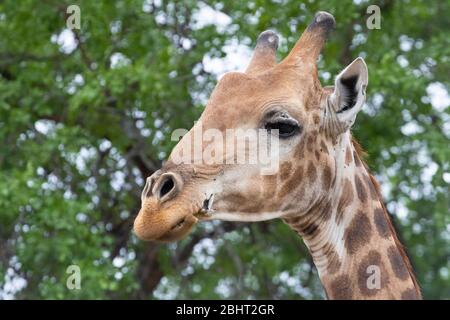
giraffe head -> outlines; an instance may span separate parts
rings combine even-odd
[[[335,27],[334,17],[326,12],[318,12],[287,57],[277,65],[275,56],[279,38],[273,31],[265,31],[259,36],[251,62],[244,73],[232,72],[224,75],[215,88],[198,122],[179,142],[163,167],[147,179],[142,195],[142,206],[134,224],[134,229],[139,238],[146,240],[163,241],[174,241],[185,237],[199,220],[214,219],[241,221],[259,221],[288,216],[293,210],[306,212],[328,193],[335,177],[336,152],[338,137],[349,130],[363,104],[368,80],[367,67],[361,58],[356,59],[337,76],[334,87],[323,88],[318,78],[316,62],[329,32]],[[277,159],[278,169],[268,174],[262,174],[262,163],[238,163],[239,152],[247,155],[251,150],[250,143],[239,144],[240,130],[247,131],[267,132],[267,139],[256,139],[260,149],[262,141],[276,141],[277,152],[269,154],[269,159]],[[222,161],[197,161],[195,151],[199,135],[201,141],[200,154],[207,154]],[[191,155],[191,161],[179,161],[180,155]],[[226,141],[212,138],[222,136]],[[251,136],[245,134],[248,143]],[[230,144],[236,147],[222,147]]]

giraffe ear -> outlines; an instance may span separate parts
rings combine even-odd
[[[348,130],[354,122],[357,114],[362,107],[365,101],[366,89],[368,82],[368,70],[366,64],[362,58],[357,58],[351,63],[336,77],[334,91],[328,98],[327,102],[329,111],[335,115],[333,120],[337,120],[337,127],[339,127],[341,132]]]

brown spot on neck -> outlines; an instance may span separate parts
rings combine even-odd
[[[372,235],[372,230],[369,218],[362,211],[358,211],[358,212],[352,220],[350,224],[345,232],[345,246],[349,254],[353,255],[361,248],[368,243]]]
[[[337,300],[349,300],[353,298],[353,291],[351,281],[349,276],[347,275],[341,275],[337,277],[331,282],[329,296],[330,294],[330,298]]]
[[[401,280],[407,280],[409,276],[409,273],[406,266],[402,256],[401,255],[398,250],[395,246],[392,246],[388,248],[388,255],[390,263],[395,275]]]
[[[385,214],[382,208],[376,208],[374,211],[374,223],[378,232],[379,235],[383,238],[387,238],[390,236],[390,232],[388,224],[388,221],[386,221]]]
[[[352,185],[349,179],[345,178],[343,185],[341,196],[338,204],[335,219],[338,224],[341,222],[344,214],[345,209],[352,203],[353,199],[353,190]]]
[[[355,175],[355,186],[359,200],[363,203],[365,203],[367,200],[367,194],[364,186],[361,180],[358,175]]]
[[[421,298],[417,293],[417,292],[413,287],[402,292],[401,299],[404,300],[420,300]]]
[[[326,191],[331,188],[332,180],[333,179],[332,175],[332,171],[331,167],[327,165],[323,170],[322,177],[322,181],[324,190]]]

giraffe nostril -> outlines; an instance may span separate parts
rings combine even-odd
[[[141,196],[143,202],[148,198],[155,197],[157,201],[162,202],[168,201],[177,195],[182,189],[183,185],[183,181],[181,177],[178,173],[168,172],[161,174],[160,171],[156,171],[151,177],[147,178],[147,181]]]
[[[159,193],[159,197],[162,198],[167,194],[173,189],[174,189],[175,185],[174,181],[171,176],[166,176],[166,177],[163,183],[162,181],[161,187]]]
[[[180,176],[177,173],[169,172],[163,174],[156,183],[153,189],[153,193],[160,202],[164,202],[169,200],[176,196],[181,190],[183,185],[183,182]]]

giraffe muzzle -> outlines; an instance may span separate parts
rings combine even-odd
[[[168,171],[164,172],[159,170],[148,178],[141,197],[142,202],[140,210],[134,222],[134,232],[141,240],[163,242],[169,242],[179,240],[189,234],[193,227],[204,214],[211,208],[212,202],[212,196],[205,200],[204,197],[186,196],[191,190],[184,190],[186,189],[182,176],[178,173],[174,171]]]

